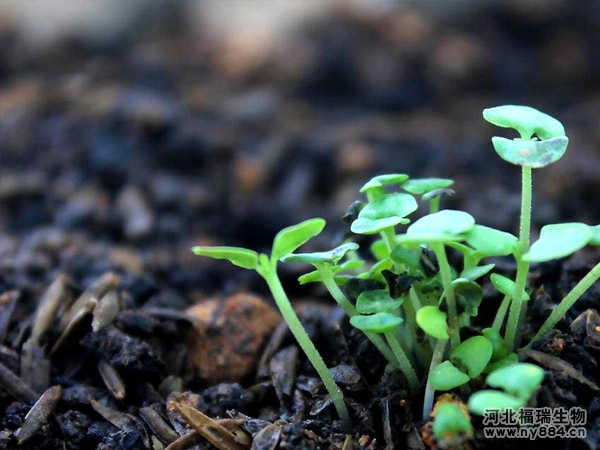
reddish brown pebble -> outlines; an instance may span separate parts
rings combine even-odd
[[[230,297],[223,301],[214,299],[201,302],[188,309],[187,313],[194,318],[195,324],[189,335],[189,362],[202,379],[212,383],[230,381],[238,381],[250,374],[256,369],[261,349],[266,339],[281,320],[279,313],[259,297],[243,293]]]

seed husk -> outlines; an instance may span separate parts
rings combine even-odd
[[[108,389],[115,399],[120,400],[124,400],[126,393],[126,388],[124,383],[120,375],[116,369],[109,363],[106,360],[102,359],[98,362],[98,370],[101,377]]]
[[[21,427],[15,432],[19,445],[24,443],[36,434],[47,420],[50,415],[54,410],[62,394],[62,389],[60,385],[56,385],[51,387],[43,393],[27,414]]]
[[[166,444],[170,444],[176,441],[180,437],[168,424],[156,410],[150,407],[142,407],[139,411],[141,417],[162,443]]]

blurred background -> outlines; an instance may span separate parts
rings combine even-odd
[[[371,175],[393,172],[455,178],[457,192],[445,205],[463,208],[485,224],[516,232],[520,184],[519,171],[496,157],[489,137],[505,133],[482,121],[482,108],[511,103],[532,105],[562,120],[572,143],[563,161],[535,174],[534,222],[537,227],[550,221],[575,220],[599,223],[600,69],[600,2],[590,0],[422,1],[170,0],[89,1],[1,0],[0,11],[0,263],[6,287],[44,282],[60,269],[80,280],[94,277],[111,268],[150,277],[149,285],[163,284],[179,292],[216,289],[240,283],[223,267],[192,256],[188,248],[196,244],[237,244],[265,251],[278,229],[317,214],[329,220],[328,232],[313,245],[330,245],[342,236],[346,226],[339,220],[350,203],[359,198],[358,189]]]

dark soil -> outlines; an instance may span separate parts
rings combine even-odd
[[[186,28],[176,14],[138,34],[101,44],[73,38],[64,40],[41,52],[29,48],[7,20],[0,32],[0,449],[134,449],[189,448],[215,448],[188,427],[190,414],[212,431],[217,418],[227,432],[254,438],[253,449],[341,449],[426,448],[421,438],[420,399],[408,397],[400,377],[384,371],[384,363],[318,288],[297,286],[298,268],[282,268],[283,282],[302,310],[301,316],[347,395],[356,426],[347,438],[316,375],[283,326],[259,324],[253,319],[228,328],[227,334],[251,329],[229,345],[253,371],[238,373],[217,357],[224,338],[210,341],[217,375],[190,368],[191,353],[207,343],[198,339],[220,332],[222,310],[210,311],[207,328],[199,333],[186,309],[207,297],[221,302],[240,292],[232,311],[251,311],[244,300],[249,292],[271,301],[263,282],[252,273],[193,255],[189,248],[200,243],[238,245],[267,252],[278,229],[316,215],[328,219],[326,232],[309,245],[318,250],[338,243],[346,228],[340,218],[370,175],[392,172],[455,178],[457,192],[444,206],[468,210],[480,223],[515,232],[519,208],[520,173],[494,155],[489,139],[498,131],[481,120],[482,108],[509,103],[532,105],[561,119],[571,140],[568,153],[559,163],[534,173],[534,229],[551,222],[573,221],[600,223],[600,114],[600,10],[596,2],[539,2],[526,0],[519,2],[492,2],[476,11],[447,15],[426,8],[398,7],[374,16],[347,8],[300,27],[292,43],[283,43],[258,61],[212,37]],[[547,369],[544,383],[534,405],[587,409],[587,440],[485,441],[479,433],[469,448],[597,448],[600,441],[599,288],[595,286],[526,357]],[[597,260],[596,250],[566,260],[534,267],[532,283],[537,292],[529,323],[538,326],[551,308]],[[481,317],[484,324],[500,299],[490,296]],[[250,448],[247,440],[224,448]],[[260,349],[247,343],[260,336]]]

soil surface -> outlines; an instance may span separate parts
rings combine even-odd
[[[73,38],[56,43],[42,52],[29,48],[8,20],[0,26],[0,449],[202,449],[217,448],[240,449],[359,449],[424,448],[419,399],[408,395],[403,384],[318,287],[297,285],[302,268],[282,267],[281,275],[306,327],[347,396],[356,427],[347,437],[316,374],[281,322],[262,279],[252,273],[191,254],[192,245],[237,245],[268,252],[275,233],[284,227],[318,215],[328,220],[326,231],[307,246],[316,250],[336,246],[347,229],[341,218],[350,203],[361,198],[357,189],[374,174],[391,172],[454,178],[456,193],[443,206],[468,210],[480,223],[517,233],[520,172],[495,156],[489,137],[500,132],[481,119],[482,108],[511,103],[532,105],[562,120],[570,138],[569,152],[558,164],[534,172],[534,231],[544,224],[565,221],[600,223],[600,114],[600,11],[596,2],[496,2],[469,13],[443,14],[433,8],[400,6],[369,14],[346,7],[297,28],[292,39],[269,46],[268,52],[189,29],[175,13],[140,33],[100,44]],[[555,329],[524,356],[547,370],[544,384],[534,400],[535,406],[580,407],[587,411],[586,440],[483,440],[479,419],[473,418],[479,432],[464,448],[543,448],[596,449],[600,440],[600,319],[597,313],[600,291],[595,285]],[[531,283],[535,293],[529,325],[538,326],[556,303],[599,259],[592,249],[567,260],[534,266]],[[489,294],[480,319],[485,326],[501,299]]]

